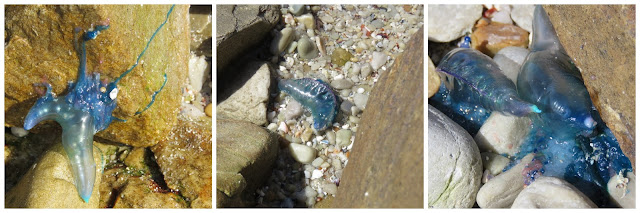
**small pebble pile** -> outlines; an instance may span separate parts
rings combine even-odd
[[[268,120],[267,129],[277,133],[282,137],[280,153],[271,176],[264,187],[256,190],[258,207],[313,207],[316,203],[330,196],[335,196],[354,141],[362,113],[366,108],[370,93],[381,73],[387,71],[396,57],[404,51],[410,38],[423,24],[423,5],[331,5],[315,6],[289,5],[282,8],[282,20],[274,32],[274,39],[271,44],[271,51],[274,55],[272,62],[278,65],[277,72],[278,78],[285,79],[316,78],[328,83],[340,100],[340,111],[332,126],[323,131],[317,132],[312,128],[313,121],[311,114],[292,98],[281,92],[272,94],[275,100],[268,108]]]

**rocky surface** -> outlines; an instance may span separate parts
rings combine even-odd
[[[162,173],[167,186],[171,189],[180,192],[182,196],[186,197],[190,203],[190,207],[195,208],[212,208],[212,191],[212,140],[211,119],[205,116],[200,120],[189,120],[181,116],[178,119],[178,123],[164,140],[151,148]]]
[[[559,178],[551,177],[541,176],[519,193],[512,205],[511,208],[552,208],[556,209],[561,208],[570,208],[574,209],[579,208],[596,208],[597,206],[590,199],[571,184]]]
[[[216,31],[217,73],[219,77],[221,70],[237,57],[247,51],[252,47],[259,44],[270,31],[280,20],[280,6],[274,5],[216,5]]]
[[[569,55],[573,59],[576,66],[580,69],[586,86],[593,102],[604,120],[617,138],[624,153],[630,160],[635,172],[635,60],[636,10],[634,5],[552,5],[543,7],[548,13],[560,40]]]
[[[228,120],[217,120],[216,145],[217,154],[216,159],[216,165],[217,169],[216,173],[217,179],[216,187],[217,191],[216,207],[247,207],[255,205],[255,195],[256,189],[265,179],[264,177],[271,172],[271,168],[278,151],[278,143],[277,136],[268,132],[263,128],[252,123],[244,121]]]
[[[480,153],[472,137],[461,127],[441,112],[429,105],[429,114],[428,119],[429,127],[429,163],[428,167],[429,171],[429,190],[428,195],[429,201],[429,208],[472,208],[476,200],[476,194],[479,188],[483,169]]]
[[[523,189],[524,183],[524,179],[521,173],[528,163],[532,161],[534,154],[529,154],[522,158],[521,162],[509,169],[508,171],[504,172],[490,180],[480,188],[477,194],[477,203],[480,208],[510,208],[518,195]]]
[[[267,123],[267,104],[269,100],[269,89],[271,82],[270,69],[268,64],[263,62],[253,62],[246,66],[244,71],[241,72],[243,77],[240,78],[245,81],[240,81],[236,87],[240,88],[235,91],[226,99],[219,103],[216,107],[216,114],[219,119],[231,119],[248,121],[258,125],[263,125]]]
[[[69,160],[63,148],[62,143],[59,141],[46,151],[38,161],[21,179],[17,184],[6,193],[5,204],[5,208],[97,208],[99,204],[100,198],[99,187],[102,175],[96,175],[95,185],[93,189],[92,196],[86,204],[79,195],[75,186],[74,178]],[[101,174],[103,162],[102,159],[102,153],[94,145],[94,158],[96,165],[96,173]]]
[[[430,41],[443,42],[449,42],[461,37],[470,31],[478,19],[482,17],[482,13],[483,9],[482,5],[429,5],[428,8],[429,17],[428,24],[428,37]]]
[[[87,5],[77,6],[29,5],[7,7],[6,16],[6,26],[7,44],[5,48],[5,126],[22,126],[23,118],[39,96],[35,91],[32,83],[39,83],[44,79],[52,85],[54,93],[64,95],[69,81],[77,81],[79,59],[73,46],[74,28],[79,27],[85,30],[98,23],[108,20],[111,28],[102,32],[97,39],[87,44],[88,72],[99,72],[103,78],[114,79],[131,67],[153,33],[163,21],[169,9],[168,5],[153,5],[134,8],[126,5]],[[136,146],[149,146],[158,142],[176,121],[173,115],[177,114],[180,101],[180,86],[186,77],[187,63],[189,56],[189,30],[183,27],[188,25],[188,5],[178,5],[174,9],[167,23],[154,39],[142,58],[144,66],[138,66],[119,83],[118,106],[114,112],[115,116],[127,120],[127,122],[114,122],[109,128],[97,134],[100,137]],[[135,112],[143,109],[151,100],[152,95],[162,84],[165,71],[169,80],[152,107],[144,113],[134,116]],[[34,131],[46,131],[39,124]],[[170,59],[171,63],[165,63]]]
[[[389,71],[383,73],[371,93],[367,109],[363,114],[353,147],[353,153],[350,157],[348,165],[345,169],[333,206],[337,208],[354,207],[383,207],[423,208],[423,186],[424,182],[423,171],[424,146],[423,135],[424,82],[422,81],[424,73],[423,42],[423,29],[419,29],[406,46],[410,48],[399,58],[395,62]]]

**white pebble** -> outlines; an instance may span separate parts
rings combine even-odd
[[[11,130],[12,134],[18,137],[22,137],[26,136],[29,132],[23,128],[21,127],[11,127]]]
[[[322,170],[316,170],[318,169],[314,170],[313,171],[310,179],[314,180],[315,179],[321,178],[323,175],[323,174]]]
[[[363,88],[358,88],[357,91],[357,93],[361,93],[360,94],[364,93],[365,89]]]

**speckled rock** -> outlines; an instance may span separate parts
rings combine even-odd
[[[619,206],[623,208],[636,208],[636,180],[635,175],[631,172],[627,172],[625,177],[618,175],[615,176],[610,179],[607,185],[607,188],[612,200]]]
[[[178,123],[164,140],[151,148],[162,173],[167,186],[171,189],[180,191],[182,195],[190,200],[192,208],[212,208],[211,202],[212,196],[211,188],[212,184],[212,143],[211,120],[209,117],[203,116],[201,120],[189,120],[181,116],[178,119]]]
[[[441,84],[440,77],[436,72],[435,69],[436,69],[433,63],[429,57],[428,59],[428,85],[428,97],[430,97],[436,94]]]
[[[39,96],[32,85],[45,79],[52,85],[54,94],[64,95],[69,81],[77,81],[79,59],[73,47],[74,28],[88,29],[93,24],[109,20],[110,28],[104,31],[94,40],[87,44],[88,72],[98,71],[104,79],[114,79],[131,67],[153,33],[164,20],[169,9],[170,5],[147,5],[142,7],[137,5],[86,5],[78,6],[29,5],[6,7],[6,30],[8,35],[5,55],[5,126],[22,126],[24,117]],[[181,100],[181,91],[180,87],[186,78],[188,67],[190,39],[188,25],[188,5],[177,5],[171,14],[167,23],[154,39],[141,59],[142,66],[138,66],[119,82],[118,106],[112,114],[128,122],[114,122],[105,130],[97,134],[98,137],[135,146],[151,146],[160,141],[175,123]],[[134,115],[136,111],[142,110],[151,100],[152,94],[163,84],[165,71],[169,80],[151,108],[139,115]],[[41,125],[37,125],[33,132],[47,131]]]
[[[370,96],[371,101],[362,115],[348,164],[345,168],[336,197],[331,205],[335,208],[388,208],[392,207],[413,208],[423,208],[424,202],[424,178],[423,174],[424,166],[424,125],[424,84],[422,80],[424,75],[424,52],[423,27],[412,36],[403,55],[395,60],[389,71],[382,73],[376,85],[372,90]]]
[[[482,162],[480,152],[473,139],[465,130],[437,109],[429,105],[429,145],[428,149],[429,155],[429,193],[428,195],[430,208],[470,208],[474,206],[476,193],[479,188],[483,170]]]
[[[476,201],[479,207],[484,208],[509,208],[511,206],[518,195],[523,189],[524,184],[524,180],[521,174],[526,165],[534,158],[534,154],[529,154],[522,158],[521,162],[516,165],[507,171],[502,173],[490,180],[484,185],[482,186],[478,192]]]
[[[482,17],[483,5],[428,5],[428,37],[430,41],[443,42],[449,42],[461,37],[467,32],[470,32],[478,19]]]
[[[217,179],[216,188],[217,190],[216,207],[247,207],[255,205],[255,199],[254,194],[257,187],[262,186],[262,183],[267,180],[266,176],[271,173],[271,167],[275,161],[278,150],[278,143],[277,136],[268,132],[266,129],[252,123],[244,121],[228,120],[216,120],[217,129],[216,136],[217,141],[216,146],[217,153],[216,160],[217,172],[216,170]]]
[[[554,6],[544,6],[563,46],[576,65],[581,71],[585,84],[593,102],[607,125],[613,132],[620,144],[621,149],[630,160],[635,172],[635,147],[635,79],[636,61],[635,48],[628,48],[635,46],[636,24],[635,16],[636,10],[634,5],[556,5]]]
[[[511,208],[552,208],[556,209],[561,208],[570,208],[574,209],[579,208],[597,208],[596,204],[592,202],[589,198],[568,182],[558,178],[552,177],[541,176],[519,193],[512,205]]]
[[[5,208],[98,208],[100,198],[99,187],[102,176],[97,174],[91,198],[86,204],[79,195],[74,184],[74,178],[69,160],[60,140],[49,149],[42,156],[13,188],[6,193],[5,204]],[[94,145],[94,158],[96,165],[96,173],[101,175],[102,171],[101,153]]]
[[[474,138],[480,149],[484,152],[492,152],[500,154],[506,154],[512,156],[519,152],[521,143],[523,142],[522,138],[526,137],[530,130],[531,120],[527,117],[518,117],[510,115],[505,115],[500,112],[494,111],[484,123]]]
[[[164,208],[162,209],[171,208],[186,208],[187,204],[184,199],[181,198],[176,194],[168,192],[164,193],[156,191],[153,182],[147,179],[137,178],[129,178],[127,185],[123,188],[121,193],[116,199],[113,208]]]
[[[472,48],[476,49],[491,57],[493,57],[500,49],[510,46],[514,46],[526,48],[528,45],[528,41],[529,33],[523,29],[514,25],[504,24],[493,22],[490,25],[482,26],[477,29],[471,34]]]
[[[253,62],[246,67],[242,74],[246,76],[242,78],[249,80],[243,81],[238,81],[237,90],[226,99],[218,104],[216,108],[216,114],[219,119],[232,119],[249,121],[258,125],[263,125],[267,123],[267,111],[266,106],[269,99],[269,88],[271,80],[269,68],[268,64],[261,62]]]
[[[263,41],[263,39],[278,22],[280,19],[280,5],[216,5],[216,44],[218,75],[231,61],[257,44]]]

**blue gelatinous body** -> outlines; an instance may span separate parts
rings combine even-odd
[[[536,106],[520,99],[516,90],[515,84],[503,74],[496,63],[489,57],[476,50],[464,48],[457,48],[446,54],[436,69],[438,71],[453,77],[453,87],[451,94],[460,101],[481,105],[485,108],[493,111],[497,111],[517,116],[525,116],[531,113],[538,113],[539,111]]]
[[[278,88],[288,94],[305,107],[311,111],[314,122],[313,126],[316,131],[321,131],[332,125],[333,121],[337,115],[339,108],[338,100],[336,96],[329,85],[320,80],[308,78],[301,78],[303,79],[280,80],[278,82]]]
[[[53,120],[59,123],[63,129],[62,142],[72,167],[76,188],[81,198],[87,203],[90,199],[94,185],[96,173],[96,166],[93,155],[93,138],[94,134],[107,128],[115,118],[112,113],[116,107],[116,101],[118,90],[117,85],[118,81],[132,70],[137,64],[156,34],[166,22],[173,9],[173,5],[167,14],[167,18],[155,32],[133,66],[114,81],[108,84],[101,82],[99,72],[87,76],[86,66],[87,62],[86,49],[86,42],[96,38],[102,30],[108,29],[109,25],[100,25],[84,33],[79,49],[80,62],[78,72],[78,78],[75,83],[69,82],[69,92],[66,96],[55,97],[49,84],[40,84],[47,88],[46,94],[38,99],[25,118],[24,128],[28,130],[32,128],[38,123],[44,120]],[[163,88],[164,83],[160,90],[154,92],[152,101],[143,111],[150,107],[158,92]],[[164,77],[166,85],[167,78],[165,73]]]

